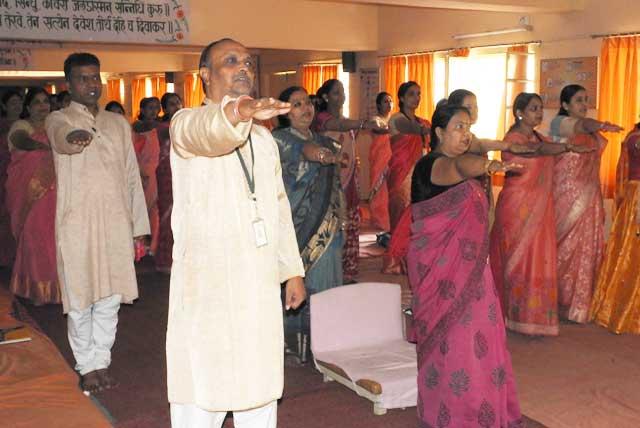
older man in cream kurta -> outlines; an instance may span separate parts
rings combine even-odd
[[[61,287],[64,313],[68,313],[68,336],[76,361],[76,368],[82,377],[81,385],[86,391],[93,392],[115,386],[107,371],[111,361],[111,348],[114,343],[120,303],[131,303],[138,295],[134,263],[134,238],[149,234],[149,223],[140,176],[132,141],[130,124],[120,115],[99,109],[97,105],[101,86],[98,60],[93,54],[71,54],[65,63],[65,72],[72,91],[72,101],[69,107],[52,113],[46,120],[45,126],[52,148],[57,181],[56,231],[57,265]]]
[[[230,123],[228,104],[236,102],[235,98],[225,96],[218,104],[208,98],[205,106],[178,111],[172,119],[171,130],[172,151],[171,156],[174,201],[172,219],[174,242],[167,339],[168,388],[173,427],[220,426],[227,411],[234,411],[235,427],[275,426],[275,410],[271,411],[270,422],[258,422],[261,416],[254,416],[255,422],[243,422],[240,416],[244,412],[275,405],[283,390],[283,328],[280,284],[292,278],[304,276],[304,269],[299,254],[289,204],[282,182],[278,148],[269,131],[248,121]],[[209,417],[184,416],[187,406],[202,414],[208,412],[212,422],[199,423]],[[265,236],[255,236],[256,222],[264,225]],[[255,181],[255,202],[250,196],[251,170]],[[246,175],[241,164],[241,157],[247,166]]]

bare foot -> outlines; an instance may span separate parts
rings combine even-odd
[[[80,387],[84,392],[93,393],[97,392],[102,391],[103,387],[102,382],[96,370],[91,372],[84,374],[86,375],[81,375],[80,380]]]
[[[109,373],[108,369],[100,369],[95,371],[100,379],[100,383],[103,389],[106,390],[114,388],[118,386],[119,384]]]

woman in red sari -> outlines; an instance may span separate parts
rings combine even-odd
[[[182,108],[182,101],[179,95],[174,93],[165,93],[161,99],[161,103],[163,114],[157,127],[157,131],[159,140],[159,161],[156,173],[158,192],[159,233],[157,250],[155,256],[155,263],[157,272],[170,273],[172,262],[173,237],[171,227],[171,215],[173,203],[171,170],[169,157],[171,149],[171,143],[169,131],[170,122],[173,115]]]
[[[389,200],[387,183],[389,170],[389,161],[391,158],[391,149],[389,136],[387,132],[382,133],[372,133],[372,140],[369,153],[370,175],[371,190],[369,196],[369,207],[371,214],[371,221],[373,225],[384,231],[390,231],[389,206]],[[376,98],[376,105],[378,114],[372,118],[375,121],[381,126],[387,128],[390,117],[390,114],[393,107],[393,101],[391,95],[385,92],[380,92]]]
[[[433,115],[431,138],[432,152],[420,160],[414,169],[411,194],[413,218],[407,263],[410,283],[414,293],[413,312],[418,354],[418,414],[420,427],[450,427],[517,428],[524,427],[517,398],[503,320],[488,260],[489,241],[488,230],[488,201],[476,177],[497,172],[519,169],[520,165],[508,162],[491,161],[468,152],[471,141],[471,119],[467,108],[442,104]]]
[[[6,206],[5,185],[7,178],[7,169],[11,160],[7,136],[9,130],[13,123],[19,119],[23,106],[23,95],[16,90],[10,89],[5,92],[0,100],[0,266],[11,266],[15,256],[16,244],[12,234],[11,223],[8,210]]]
[[[400,85],[398,92],[399,107],[400,111],[394,114],[389,121],[389,127],[391,142],[391,157],[389,161],[389,172],[387,185],[389,194],[389,209],[391,240],[389,247],[383,258],[383,272],[396,274],[405,273],[404,261],[400,254],[402,249],[406,248],[410,221],[410,214],[408,209],[410,202],[411,174],[416,163],[426,152],[428,148],[430,125],[428,120],[416,116],[415,111],[420,103],[421,95],[421,87],[415,82],[409,81]]]
[[[151,232],[151,239],[147,250],[150,255],[155,255],[157,250],[159,234],[158,191],[158,186],[156,172],[159,161],[160,145],[157,131],[158,121],[158,117],[160,110],[160,100],[156,97],[143,98],[140,102],[140,112],[137,121],[132,126],[135,152],[137,157],[150,222]]]
[[[392,235],[401,216],[410,203],[411,174],[416,163],[426,152],[428,148],[430,125],[428,120],[416,116],[415,111],[419,105],[421,97],[421,88],[416,82],[410,81],[402,84],[398,89],[399,111],[392,116],[389,121],[389,128],[391,139],[392,156],[389,162],[389,176],[388,180],[390,224]]]
[[[554,169],[554,184],[553,195],[556,217],[558,297],[561,317],[577,323],[584,323],[588,321],[588,315],[597,273],[603,258],[604,242],[604,227],[605,215],[599,177],[601,156],[607,141],[598,131],[618,132],[623,129],[616,125],[587,118],[588,100],[585,88],[578,85],[568,85],[562,89],[560,96],[561,106],[560,111],[551,124],[551,134],[555,141],[562,142],[567,141],[575,145],[585,145],[597,148],[594,152],[582,155],[568,153],[556,157]]]
[[[44,123],[50,108],[48,93],[42,88],[31,88],[25,98],[24,120],[15,121],[8,135],[11,152],[11,162],[8,169],[7,190],[7,204],[10,214],[13,234],[18,245],[10,286],[11,291],[16,295],[29,299],[36,305],[61,302],[61,293],[58,281],[56,258],[55,232],[56,183],[53,159],[48,139],[44,129]]]
[[[346,238],[343,253],[343,273],[345,283],[354,282],[358,272],[359,240],[360,219],[359,206],[358,164],[356,154],[355,139],[358,130],[369,129],[383,131],[383,127],[378,126],[377,122],[364,120],[353,120],[343,117],[341,112],[345,101],[344,87],[338,79],[331,79],[326,81],[318,91],[317,95],[320,99],[319,111],[316,115],[312,129],[316,132],[320,133],[333,139],[340,144],[342,155],[348,157],[347,167],[342,168],[341,179],[347,207],[347,217],[345,233]]]
[[[559,334],[556,265],[555,219],[553,199],[553,177],[554,159],[551,155],[574,151],[578,152],[586,150],[584,146],[572,146],[568,144],[556,144],[535,130],[543,120],[543,104],[540,96],[533,93],[520,93],[514,101],[513,112],[516,121],[505,137],[504,141],[525,146],[537,147],[533,158],[503,152],[502,160],[521,163],[526,167],[520,172],[507,174],[496,206],[495,221],[491,234],[490,261],[497,289],[501,299],[508,329],[530,335],[555,335]]]

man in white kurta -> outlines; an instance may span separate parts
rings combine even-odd
[[[270,117],[288,109],[288,104],[272,100],[253,100],[243,95],[251,90],[253,73],[246,48],[235,42],[227,40],[207,46],[201,60],[201,75],[206,86],[207,99],[205,106],[178,111],[171,121],[173,197],[172,225],[174,241],[167,338],[168,390],[173,428],[220,427],[227,411],[234,411],[235,427],[276,427],[276,400],[281,397],[283,389],[283,332],[280,284],[286,282],[287,306],[296,307],[304,300],[303,267],[299,254],[288,200],[282,182],[278,149],[267,128],[253,124],[252,119]],[[251,197],[251,182],[255,183],[255,198]],[[240,157],[248,167],[243,171]],[[255,230],[264,226],[264,234]]]
[[[148,216],[129,125],[121,115],[99,109],[97,104],[101,88],[98,59],[90,54],[73,54],[65,62],[65,72],[72,96],[71,105],[49,115],[44,125],[52,147],[57,179],[56,232],[57,264],[62,293],[63,309],[68,316],[68,336],[76,361],[76,369],[82,377],[82,386],[86,391],[93,392],[115,385],[107,372],[111,359],[110,351],[115,339],[118,311],[121,302],[131,303],[138,295],[134,264],[134,238],[149,234]]]

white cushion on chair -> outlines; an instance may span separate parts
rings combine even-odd
[[[379,403],[381,407],[390,408],[415,406],[417,401],[417,367],[415,346],[403,340],[401,302],[401,290],[398,284],[372,283],[361,283],[339,287],[316,294],[311,297],[311,345],[315,359],[338,366],[346,373],[353,382],[363,379],[376,381],[383,387]]]

